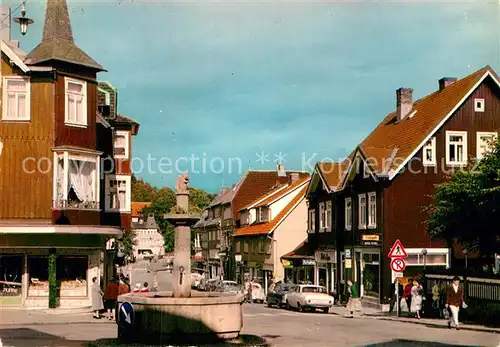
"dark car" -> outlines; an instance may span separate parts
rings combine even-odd
[[[267,295],[267,306],[270,307],[274,306],[281,307],[286,305],[286,294],[296,286],[292,284],[287,283],[277,284],[273,291],[269,291]]]

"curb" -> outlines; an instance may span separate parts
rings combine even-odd
[[[396,318],[383,316],[377,315],[379,316],[371,316],[381,320],[392,321],[410,324],[417,324],[424,325],[430,327],[438,328],[447,329],[446,325],[436,323],[421,321],[417,321],[403,320]],[[489,333],[500,334],[500,329],[481,327],[475,327],[464,325],[460,326],[460,330],[464,330],[480,332],[485,332]]]

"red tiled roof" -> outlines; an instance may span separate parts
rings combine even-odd
[[[298,204],[305,196],[307,190],[307,186],[303,186],[297,194],[280,212],[277,216],[270,221],[266,223],[258,223],[246,226],[236,229],[236,230],[233,236],[237,237],[239,236],[256,235],[260,235],[267,234],[273,231],[284,219]]]
[[[279,177],[276,170],[267,170],[265,171],[248,171],[238,184],[238,189],[232,201],[232,207],[235,221],[240,218],[240,212],[242,208],[249,205],[250,203],[276,187],[277,185],[289,183],[289,179],[288,175],[292,172],[296,172],[299,173],[299,178],[309,176],[309,173],[296,171],[286,171],[287,177]]]
[[[298,259],[314,259],[313,249],[312,251],[310,248],[307,239],[305,241],[300,244],[300,245],[290,252],[282,256],[281,259],[289,260]]]
[[[317,166],[323,179],[330,189],[335,189],[339,186],[343,179],[349,167],[350,160],[351,156],[347,157],[349,158],[341,162],[318,162]]]
[[[493,70],[487,66],[453,83],[442,90],[436,91],[414,102],[413,107],[409,114],[415,113],[413,117],[407,117],[400,121],[396,120],[396,112],[389,113],[384,119],[360,144],[359,148],[368,160],[372,170],[378,174],[382,174],[397,169],[399,165],[413,153],[431,133],[460,102],[483,77],[488,72],[496,76]]]
[[[151,202],[132,202],[131,205],[131,216],[134,217],[139,217],[141,212],[143,208],[151,206]]]
[[[267,194],[265,195],[267,196],[263,201],[259,202],[258,201],[263,198],[261,197],[257,199],[248,206],[258,203],[254,206],[256,207],[267,206],[283,197],[296,189],[310,181],[310,177],[306,176],[307,177],[299,178],[297,181],[290,185],[290,184],[283,185]]]

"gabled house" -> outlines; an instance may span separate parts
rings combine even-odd
[[[130,217],[109,218],[105,213],[102,160],[113,161],[113,126],[98,112],[97,97],[97,74],[105,69],[77,46],[74,41],[67,4],[65,0],[48,0],[42,40],[29,54],[22,52],[17,43],[10,40],[10,26],[1,26],[1,82],[0,133],[2,152],[0,156],[0,265],[2,275],[11,280],[6,284],[13,295],[6,299],[0,296],[0,305],[11,305],[29,307],[47,307],[49,292],[49,257],[56,260],[56,280],[58,284],[58,305],[62,307],[87,307],[91,305],[91,286],[93,277],[106,280],[106,267],[102,262],[106,240],[122,236],[122,230],[130,226]]]
[[[234,233],[234,250],[239,259],[240,265],[237,270],[239,280],[246,277],[259,279],[266,290],[272,279],[281,280],[285,278],[285,270],[280,261],[280,257],[294,249],[297,243],[303,240],[307,224],[305,194],[310,178],[307,174],[301,176],[297,173],[289,173],[287,183],[282,182],[269,191],[262,195],[240,210],[240,226]]]
[[[426,231],[427,212],[423,209],[431,203],[435,185],[445,181],[449,173],[462,168],[471,160],[480,160],[488,148],[488,141],[497,136],[500,125],[500,86],[498,77],[491,68],[487,66],[461,79],[443,78],[438,81],[438,90],[418,100],[413,100],[411,88],[401,88],[396,91],[396,110],[387,115],[383,120],[342,163],[329,163],[331,170],[325,170],[324,164],[318,164],[318,175],[323,178],[325,189],[331,191],[337,232],[336,236],[340,278],[352,278],[359,284],[361,295],[378,302],[391,296],[390,287],[396,273],[390,269],[388,254],[394,242],[399,238],[408,253],[404,274],[406,278],[422,274],[430,267],[450,267],[459,254],[453,244],[431,240]],[[334,173],[336,167],[341,167],[340,173],[335,173],[331,184],[324,176]]]
[[[230,188],[223,188],[205,210],[203,215],[199,222],[193,226],[195,237],[195,246],[200,249],[203,256],[205,266],[211,278],[222,276],[226,279],[236,279],[235,267],[236,263],[232,239],[235,229],[239,227],[241,222],[240,210],[244,207],[276,186],[288,182],[288,173],[297,172],[300,178],[310,175],[308,173],[293,171],[286,171],[283,165],[278,165],[277,170],[251,170],[247,172]]]

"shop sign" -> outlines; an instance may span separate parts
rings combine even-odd
[[[352,268],[352,259],[345,259],[345,268],[348,269]]]
[[[361,236],[361,242],[363,245],[370,246],[375,246],[380,245],[380,235],[378,234],[365,234]]]
[[[345,249],[345,259],[350,259],[352,258],[351,249]]]
[[[335,263],[336,261],[336,256],[335,251],[319,251],[315,252],[315,257],[316,263]]]
[[[22,285],[22,283],[12,282],[0,282],[0,296],[17,296],[21,295]]]
[[[288,260],[283,259],[282,261],[281,259],[281,262],[284,268],[289,268],[293,267],[292,263]]]
[[[302,261],[302,265],[305,266],[313,266],[315,265],[315,261],[311,259],[303,259]]]

